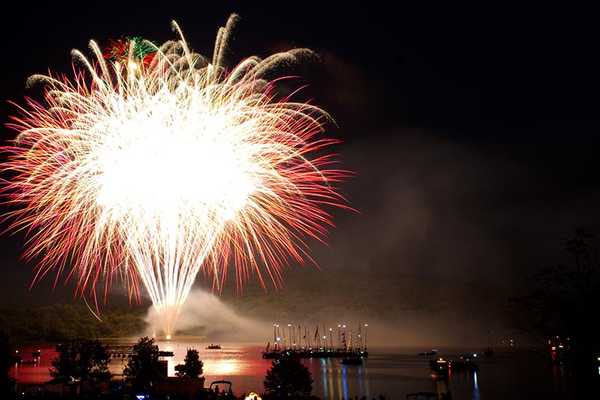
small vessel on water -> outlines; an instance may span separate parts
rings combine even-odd
[[[453,360],[451,363],[451,367],[453,371],[460,372],[472,372],[478,370],[478,366],[473,359],[477,357],[477,354],[469,355],[471,354],[464,354],[460,355],[458,360]]]
[[[430,367],[433,373],[439,378],[444,378],[448,376],[451,363],[447,360],[441,357],[438,358],[438,359],[430,361]]]
[[[430,361],[430,367],[433,373],[439,378],[444,378],[448,376],[450,371],[457,372],[473,372],[478,370],[478,366],[473,359],[476,358],[477,354],[462,354],[456,359],[448,360],[442,357],[437,358]]]
[[[436,349],[431,349],[433,350],[418,353],[419,356],[433,356],[438,354],[438,350]]]
[[[344,365],[362,365],[363,363],[363,361],[361,357],[345,357],[347,358],[343,358],[341,362]]]
[[[159,351],[158,353],[159,357],[172,357],[174,356],[174,352],[172,351]]]
[[[211,350],[218,350],[222,349],[220,345],[218,344],[213,344],[211,343],[210,345],[206,346],[206,349]]]
[[[406,399],[409,400],[438,400],[439,398],[438,393],[432,392],[416,392],[414,393],[410,393],[406,395]]]

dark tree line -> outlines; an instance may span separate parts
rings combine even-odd
[[[545,268],[532,277],[530,285],[531,289],[529,294],[512,300],[514,313],[518,318],[519,326],[531,332],[535,332],[546,337],[559,336],[563,338],[569,337],[571,350],[569,361],[584,375],[597,374],[597,368],[594,368],[600,355],[600,324],[595,323],[600,303],[600,265],[595,235],[583,229],[577,229],[574,235],[564,242],[564,250],[569,256],[570,262]]]
[[[60,342],[85,339],[95,339],[101,337],[122,337],[134,335],[141,331],[145,328],[144,316],[142,311],[131,309],[123,309],[115,308],[104,310],[101,315],[102,321],[91,318],[89,310],[83,305],[58,304],[49,306],[31,307],[16,307],[0,308],[0,325],[8,336],[16,338],[22,343],[29,342]]]

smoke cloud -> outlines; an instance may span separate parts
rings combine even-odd
[[[229,306],[228,306],[215,295],[202,289],[193,289],[183,307],[175,323],[175,335],[198,336],[210,341],[233,341],[256,342],[264,340],[269,334],[268,325],[259,321],[241,316]],[[156,311],[154,307],[150,307],[145,318],[148,325],[149,334],[162,333],[162,320]]]

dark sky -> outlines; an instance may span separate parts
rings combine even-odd
[[[253,2],[157,2],[81,2],[75,6],[55,2],[37,7],[26,1],[2,13],[3,49],[1,99],[21,100],[27,75],[48,70],[68,71],[70,48],[85,49],[90,37],[102,42],[123,35],[140,35],[160,42],[173,37],[168,23],[175,17],[195,50],[210,55],[216,30],[232,11],[243,16],[232,46],[231,61],[293,47],[308,47],[320,53],[322,63],[304,67],[301,72],[310,86],[303,94],[332,113],[340,127],[330,127],[330,134],[345,141],[339,149],[344,166],[358,174],[342,188],[359,214],[338,213],[337,228],[330,234],[329,247],[313,246],[318,261],[326,274],[356,274],[372,280],[374,289],[391,277],[400,281],[452,286],[471,285],[496,288],[503,295],[522,285],[525,277],[541,267],[561,260],[561,242],[578,226],[598,227],[600,191],[600,161],[596,154],[600,141],[598,27],[591,10],[550,8],[547,4],[467,6],[423,4],[392,8],[385,2],[279,2],[270,6]],[[24,238],[4,236],[1,240],[1,292],[11,294],[1,299],[9,302],[32,300],[57,301],[67,295],[48,290],[49,281],[31,293],[25,290],[32,268],[18,261]],[[1,118],[5,123],[8,106],[3,103]],[[302,288],[303,277],[289,283]],[[410,301],[390,294],[391,301]],[[3,140],[13,135],[4,128]]]

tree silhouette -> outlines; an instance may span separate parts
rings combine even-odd
[[[93,385],[100,382],[110,380],[111,374],[108,369],[108,365],[110,358],[107,347],[103,345],[97,340],[85,340],[83,341],[74,341],[57,346],[58,357],[52,361],[52,368],[50,371],[51,376],[58,379],[71,379],[79,381],[80,389],[86,383]]]
[[[180,364],[175,366],[176,374],[179,377],[197,378],[203,374],[203,362],[199,358],[199,354],[197,350],[193,349],[188,349],[185,357],[184,364]]]
[[[163,378],[160,371],[159,352],[158,346],[154,344],[154,340],[147,337],[143,337],[133,346],[132,353],[127,365],[123,371],[123,373],[135,390],[146,390],[151,388],[153,383]]]
[[[527,330],[540,333],[548,337],[557,335],[570,338],[572,351],[570,361],[580,372],[580,376],[596,374],[594,366],[600,353],[599,341],[600,330],[594,320],[600,305],[600,265],[594,235],[585,229],[579,228],[572,237],[566,240],[564,249],[569,254],[571,262],[567,264],[559,264],[542,270],[532,278],[532,291],[526,296],[513,300],[515,314],[519,317],[519,325]]]
[[[5,399],[13,398],[15,394],[14,389],[14,380],[9,375],[9,368],[16,362],[16,358],[10,345],[9,337],[2,332],[0,332],[0,398]]]
[[[106,347],[96,340],[88,341],[74,341],[57,346],[58,357],[51,362],[53,367],[50,371],[51,376],[59,378],[65,378],[69,377],[85,381],[91,379],[107,379],[111,377],[108,371],[109,355]]]
[[[308,369],[302,364],[298,358],[292,357],[286,357],[273,361],[272,366],[268,371],[264,383],[265,391],[268,396],[275,398],[300,398],[310,396],[312,389],[312,378]]]

